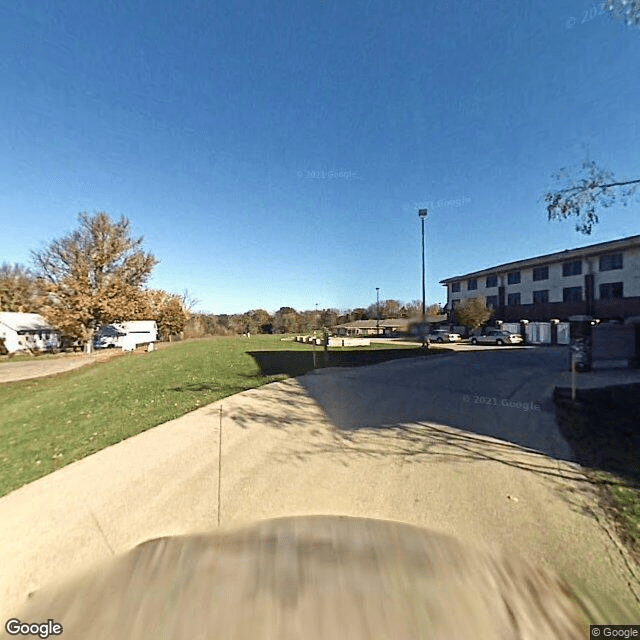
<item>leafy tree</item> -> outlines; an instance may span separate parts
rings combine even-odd
[[[198,338],[206,335],[206,326],[201,315],[197,315],[192,316],[184,323],[183,332],[185,338]],[[167,334],[162,334],[166,337],[168,335],[170,342],[172,339],[172,333]]]
[[[200,313],[192,315],[200,318],[203,324],[206,335],[216,335],[216,330],[219,326],[215,315],[208,313]]]
[[[11,265],[5,262],[0,267],[0,311],[27,312],[37,312],[37,285],[34,276],[25,266],[18,264]]]
[[[620,197],[622,205],[627,206],[627,198],[634,194],[640,179],[632,180],[616,181],[611,171],[598,168],[594,161],[585,160],[582,165],[586,175],[576,181],[571,180],[573,186],[553,192],[549,192],[544,195],[544,199],[547,203],[548,220],[558,219],[562,220],[572,216],[580,217],[580,223],[576,225],[576,231],[586,235],[590,235],[594,225],[600,221],[595,210],[600,206],[607,208],[616,203],[616,197]],[[567,169],[563,168],[552,176],[560,182],[571,174]]]
[[[320,312],[319,324],[323,327],[332,327],[338,324],[338,313],[336,309],[325,309]]]
[[[349,321],[365,320],[370,319],[366,309],[360,308],[355,308],[349,312],[348,317],[349,315]]]
[[[388,299],[386,300],[381,300],[379,304],[380,319],[398,318],[401,312],[402,305],[400,301],[392,299]],[[371,304],[367,309],[367,314],[371,320],[378,318],[378,304],[377,301]]]
[[[54,240],[42,250],[32,253],[34,268],[42,294],[40,312],[53,325],[64,333],[84,341],[89,352],[96,330],[103,324],[128,320],[138,314],[145,304],[143,287],[158,261],[153,255],[142,250],[143,237],[135,239],[130,236],[130,221],[124,216],[114,223],[106,213],[99,212],[92,216],[82,212],[79,216],[79,228],[64,237]]]
[[[293,331],[305,334],[309,334],[318,329],[319,315],[315,310],[307,310],[297,314],[297,326]]]
[[[432,316],[441,315],[443,311],[441,305],[437,303],[434,303],[425,307],[427,308],[425,309],[427,317]]]
[[[266,332],[262,329],[266,329],[270,330],[271,322],[271,317],[267,311],[263,309],[257,309],[246,312],[242,315],[241,323],[243,327],[242,332],[247,332],[255,334]]]
[[[216,318],[217,324],[225,329],[230,329],[232,320],[231,316],[227,314],[219,314]]]
[[[258,309],[251,312],[251,316],[257,327],[256,332],[263,333],[272,333],[272,324],[273,320],[270,314],[266,310],[262,309]]]
[[[152,319],[156,321],[160,335],[165,339],[171,340],[172,336],[180,333],[185,330],[185,326],[190,317],[190,313],[185,307],[185,295],[172,294],[162,290],[150,290],[145,292],[144,296],[146,303],[137,315],[137,319],[146,320]],[[202,323],[202,331],[200,335],[205,335],[204,323]]]
[[[290,307],[281,307],[276,313],[274,319],[274,327],[278,333],[294,333],[299,331],[299,315],[297,311]]]
[[[465,299],[455,306],[455,313],[459,320],[461,325],[471,330],[476,329],[483,325],[492,315],[493,311],[486,306],[486,298],[477,295],[477,297]]]

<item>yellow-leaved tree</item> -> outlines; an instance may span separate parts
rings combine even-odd
[[[144,252],[142,248],[143,237],[131,238],[130,221],[124,216],[114,223],[104,211],[93,214],[79,213],[79,228],[65,236],[54,240],[41,250],[32,252],[32,259],[41,294],[39,310],[46,320],[65,334],[84,341],[87,351],[91,351],[94,334],[102,324],[125,321],[138,317],[147,304],[143,288],[158,260],[150,253]]]
[[[175,294],[162,290],[149,290],[145,292],[146,303],[143,309],[137,314],[136,319],[152,319],[156,321],[159,332],[163,339],[171,340],[173,336],[182,332],[190,315],[190,297],[186,291],[181,295]]]

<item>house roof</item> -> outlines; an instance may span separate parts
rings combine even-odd
[[[55,330],[48,324],[47,324],[43,317],[35,313],[7,312],[0,312],[0,322],[15,331],[36,331],[45,330],[50,331]]]
[[[634,235],[616,240],[599,243],[579,248],[557,252],[536,257],[503,264],[477,271],[441,280],[440,284],[446,285],[459,280],[488,275],[492,275],[497,272],[513,270],[547,264],[553,262],[559,262],[611,251],[626,249],[634,247],[640,247],[640,235]]]

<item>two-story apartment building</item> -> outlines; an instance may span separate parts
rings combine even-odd
[[[448,289],[446,310],[452,322],[456,322],[455,307],[461,300],[477,296],[486,298],[487,305],[495,308],[494,319],[509,322],[517,322],[524,319],[531,321],[567,320],[571,316],[583,315],[603,320],[622,319],[640,315],[640,234],[616,240],[500,265],[439,281]]]

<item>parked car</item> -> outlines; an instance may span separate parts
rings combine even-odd
[[[429,334],[428,338],[430,342],[435,342],[439,343],[448,342],[457,342],[461,340],[460,334],[456,333],[443,329],[438,329],[433,331]]]
[[[498,345],[515,344],[519,344],[523,342],[523,339],[521,335],[516,334],[503,330],[492,329],[487,331],[485,334],[477,336],[472,336],[470,342],[473,344],[493,344]]]

